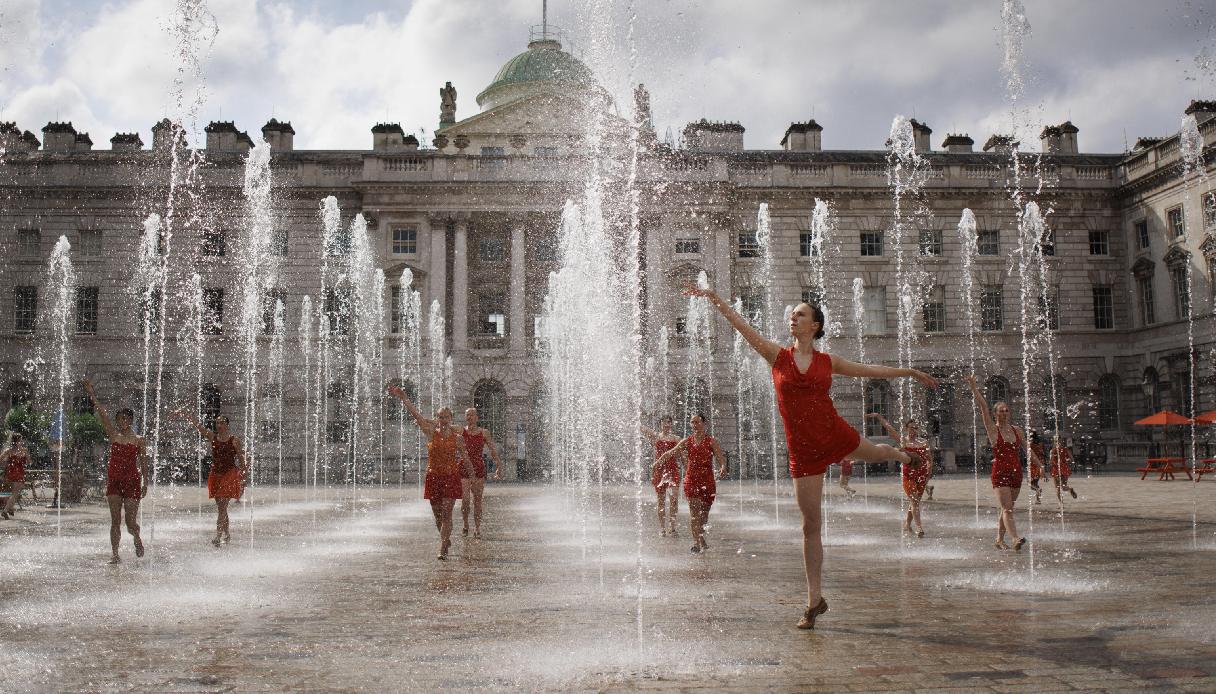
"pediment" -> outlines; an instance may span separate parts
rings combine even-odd
[[[1211,234],[1206,234],[1200,246],[1200,250],[1203,256],[1207,258],[1211,258],[1214,257],[1215,251],[1215,247],[1214,236]]]
[[[1163,257],[1163,262],[1169,266],[1179,264],[1186,263],[1190,256],[1190,253],[1178,246],[1172,246]]]
[[[1135,276],[1140,277],[1153,276],[1155,265],[1150,259],[1143,257],[1135,262],[1131,268],[1131,271]]]

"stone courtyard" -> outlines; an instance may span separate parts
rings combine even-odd
[[[924,513],[926,538],[901,538],[894,478],[854,479],[859,496],[847,501],[834,485],[826,501],[826,595],[832,607],[812,633],[793,629],[804,602],[797,513],[784,480],[774,501],[772,482],[723,482],[711,518],[710,551],[697,557],[688,552],[688,530],[675,539],[657,536],[650,491],[614,486],[601,491],[507,484],[489,486],[484,539],[457,541],[450,562],[435,561],[436,536],[428,508],[413,487],[330,488],[319,498],[302,488],[256,487],[234,515],[234,543],[218,550],[206,544],[215,516],[195,489],[159,489],[143,513],[149,556],[136,560],[124,535],[124,564],[108,567],[105,510],[97,504],[56,512],[32,504],[0,528],[7,563],[0,581],[0,657],[9,691],[619,691],[1214,691],[1214,485],[1153,481],[1122,474],[1074,478],[1080,499],[1066,499],[1063,521],[1053,496],[1034,508],[1031,528],[1025,497],[1019,501],[1019,527],[1033,539],[1032,554],[992,549],[994,517],[984,478],[978,520],[972,476],[941,478]]]

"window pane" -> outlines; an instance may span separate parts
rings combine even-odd
[[[1137,282],[1141,309],[1142,321],[1144,325],[1150,325],[1155,323],[1154,303],[1154,299],[1152,283],[1152,276],[1138,278]]]
[[[413,226],[393,228],[392,245],[392,253],[397,254],[413,254],[417,252],[417,228]]]
[[[25,229],[17,231],[18,249],[18,256],[25,258],[35,258],[39,257],[40,233],[37,229]]]
[[[14,288],[14,330],[18,333],[33,333],[36,327],[37,307],[37,288],[30,286],[20,286]]]
[[[743,258],[756,258],[760,256],[760,248],[755,231],[747,231],[738,234],[738,257]]]
[[[943,252],[943,233],[939,230],[929,230],[920,232],[919,241],[920,253],[924,256],[941,256]]]
[[[504,239],[495,237],[479,238],[478,245],[478,256],[480,261],[487,262],[500,262],[506,260],[506,245]]]
[[[217,335],[222,334],[224,303],[224,288],[204,288],[203,293],[203,333],[210,335]]]
[[[226,249],[226,236],[224,231],[213,230],[203,232],[202,255],[210,257],[221,257],[225,255]]]
[[[1110,329],[1114,328],[1114,307],[1112,289],[1111,287],[1092,287],[1094,311],[1094,327],[1097,329]]]
[[[84,230],[80,232],[78,245],[73,250],[77,257],[88,258],[95,258],[101,256],[102,252],[102,232],[91,230]]]
[[[1185,232],[1184,214],[1181,206],[1168,211],[1167,215],[1168,219],[1168,225],[1176,238],[1184,236]]]
[[[99,287],[78,287],[76,301],[76,333],[81,334],[96,334],[98,323],[98,307]]]
[[[1090,255],[1109,255],[1109,239],[1108,232],[1104,231],[1090,231],[1088,234]]]
[[[923,310],[923,327],[925,333],[936,333],[945,331],[945,287],[935,285],[927,295]]]
[[[999,331],[1003,329],[1003,309],[1002,305],[1003,295],[1001,286],[985,286],[981,292],[981,331]]]
[[[1000,251],[999,231],[995,230],[980,230],[978,233],[978,242],[977,251],[978,255],[987,256],[998,256]]]
[[[1115,378],[1105,377],[1099,383],[1099,395],[1098,416],[1101,429],[1118,429],[1119,385]]]
[[[800,232],[800,255],[804,257],[809,257],[819,255],[819,250],[814,243],[814,235],[810,232]]]
[[[1177,266],[1171,269],[1172,282],[1174,290],[1176,309],[1176,318],[1182,320],[1187,318],[1190,312],[1190,294],[1186,266]]]
[[[700,254],[700,240],[696,238],[678,238],[676,241],[676,254]]]
[[[886,287],[865,287],[864,292],[864,333],[870,335],[884,334],[887,328],[886,305]]]
[[[860,235],[860,254],[863,256],[883,256],[883,234],[880,232],[862,232]]]

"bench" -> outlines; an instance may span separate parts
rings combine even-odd
[[[1214,458],[1201,459],[1198,465],[1195,469],[1195,481],[1200,482],[1204,474],[1215,474]]]
[[[1189,480],[1193,479],[1191,472],[1186,465],[1176,466],[1175,463],[1184,463],[1185,459],[1181,457],[1162,457],[1146,459],[1147,465],[1136,469],[1136,471],[1142,473],[1141,480],[1146,479],[1147,475],[1155,472],[1159,473],[1159,481],[1163,481],[1168,479],[1175,480],[1174,473],[1181,472],[1186,474]]]

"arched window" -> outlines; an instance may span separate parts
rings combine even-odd
[[[1120,385],[1119,378],[1111,373],[1102,377],[1099,382],[1098,395],[1098,416],[1100,428],[1110,430],[1119,429],[1119,393]]]
[[[874,380],[867,382],[864,393],[864,405],[866,414],[877,413],[889,419],[889,410],[888,406],[889,396],[889,385],[887,381]],[[884,436],[886,433],[881,423],[874,419],[867,417],[865,427],[867,437]]]
[[[994,406],[998,402],[1005,402],[1009,404],[1010,387],[1008,382],[1004,377],[994,376],[987,380],[985,384],[985,391],[986,399],[990,407]]]
[[[385,418],[392,421],[399,421],[405,413],[405,409],[401,402],[397,397],[391,396],[387,396],[385,400]],[[418,404],[418,398],[417,387],[413,381],[409,379],[404,379],[397,378],[389,380],[389,385],[400,387],[405,393],[407,398],[413,403]]]
[[[489,430],[493,439],[501,441],[505,433],[506,404],[507,399],[505,390],[501,383],[495,380],[482,380],[475,385],[473,397],[473,406],[478,410],[480,426]]]

